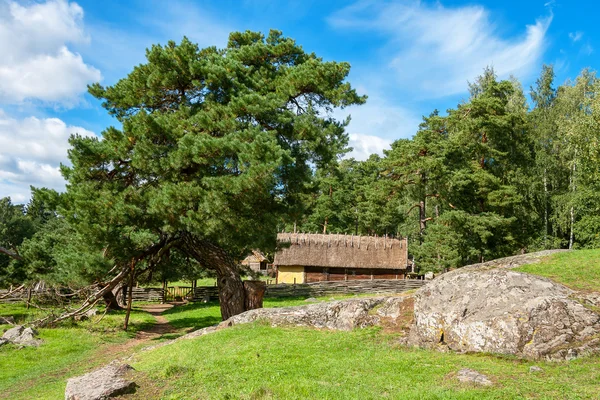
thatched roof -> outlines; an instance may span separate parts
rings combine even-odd
[[[277,239],[280,244],[280,249],[275,253],[274,265],[292,265],[326,267],[357,268],[406,269],[407,265],[407,239],[394,239],[387,237],[380,237],[345,235],[329,234],[303,234],[281,233],[277,235]]]
[[[252,254],[248,255],[241,263],[243,265],[247,265],[250,263],[259,263],[267,260],[263,253],[257,250],[252,250]]]

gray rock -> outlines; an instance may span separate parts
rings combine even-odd
[[[0,325],[5,324],[15,325],[16,322],[15,321],[14,317],[10,316],[8,317],[0,317]]]
[[[75,321],[83,321],[88,320],[97,315],[98,314],[98,310],[97,308],[93,308],[83,313],[85,314],[79,315],[74,317]]]
[[[19,338],[25,328],[21,325],[18,325],[14,327],[10,329],[9,329],[3,334],[2,339],[4,339],[11,342],[14,340]]]
[[[34,329],[30,328],[26,328],[20,325],[18,325],[6,331],[1,338],[16,345],[23,346],[38,346],[43,342],[37,338],[38,333]]]
[[[545,371],[541,368],[542,367],[537,366],[532,366],[529,368],[529,372],[532,373],[540,373]]]
[[[600,350],[600,314],[588,309],[570,297],[573,291],[548,279],[514,271],[497,264],[492,266],[467,267],[444,274],[421,288],[415,293],[414,321],[408,340],[409,344],[425,347],[436,347],[440,344],[445,345],[451,350],[463,352],[485,352],[511,354],[531,359],[568,359]]]
[[[262,320],[269,322],[273,326],[300,326],[341,330],[351,330],[355,328],[377,325],[384,319],[388,322],[393,323],[395,319],[402,315],[402,308],[408,296],[384,297],[360,298],[328,302],[322,302],[302,306],[266,309],[257,309],[248,311],[230,318],[219,325],[219,328]]]
[[[308,298],[303,301],[308,302],[315,303],[320,301],[315,298],[311,297],[312,298]]]
[[[9,341],[5,339],[0,338],[0,347],[5,344],[9,343]]]
[[[134,368],[126,364],[121,364],[114,362],[104,367],[82,376],[68,379],[65,394],[65,400],[106,400],[121,395],[135,392],[137,385],[132,381],[125,379],[125,375]]]
[[[492,381],[486,376],[476,371],[471,369],[465,368],[458,371],[457,375],[457,379],[462,382],[468,383],[472,383],[478,385],[484,386],[488,386],[492,385]]]
[[[425,272],[424,279],[427,280],[433,280],[435,276],[433,272],[427,272],[426,274]]]

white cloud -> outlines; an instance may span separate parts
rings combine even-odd
[[[362,161],[368,159],[370,155],[377,154],[383,157],[383,149],[390,149],[391,141],[375,136],[354,133],[349,135],[349,145],[354,149],[343,157],[345,158],[352,158]]]
[[[90,42],[83,29],[83,10],[79,5],[62,0],[49,0],[43,3],[20,3],[8,0],[0,0],[0,81],[0,102],[7,104],[17,104],[29,100],[72,106],[78,102],[88,83],[99,81],[102,77],[100,71],[84,62],[81,56],[68,48],[67,44],[85,44]]]
[[[575,32],[570,32],[568,35],[570,39],[574,42],[577,42],[582,39],[583,35],[583,32],[579,31]]]
[[[349,134],[350,140],[349,146],[354,150],[347,154],[346,158],[354,157],[359,160],[365,160],[372,154],[382,155],[384,149],[389,149],[391,142],[397,139],[413,137],[421,120],[412,112],[402,107],[390,105],[391,102],[378,94],[369,95],[366,105],[354,106],[334,111],[334,117],[339,120],[344,120],[349,114],[352,120],[346,130]]]
[[[472,80],[487,66],[493,66],[497,74],[502,77],[513,75],[522,78],[536,72],[546,46],[546,32],[552,20],[552,16],[537,20],[535,24],[526,26],[524,33],[518,37],[503,38],[493,23],[487,10],[480,6],[469,6],[454,8],[447,8],[437,4],[431,6],[417,1],[413,2],[389,3],[359,2],[342,10],[331,17],[329,21],[334,27],[381,31],[389,36],[385,53],[390,55],[388,62],[388,74],[402,87],[422,98],[432,98],[464,93],[467,88],[467,81]]]
[[[15,202],[25,202],[30,197],[29,186],[47,187],[63,191],[65,183],[59,171],[59,163],[67,163],[68,138],[73,134],[77,133],[83,136],[94,136],[94,133],[80,127],[68,126],[61,120],[56,118],[48,118],[42,119],[31,117],[19,120],[10,117],[0,110],[0,197],[11,196]]]
[[[592,46],[588,43],[583,46],[582,45],[581,52],[584,54],[589,56],[590,55],[594,52],[594,50]]]

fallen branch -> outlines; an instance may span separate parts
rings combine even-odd
[[[24,284],[20,286],[0,296],[0,299],[3,299],[9,297],[15,293],[21,290],[26,286]]]
[[[51,318],[55,315],[51,315],[32,322],[32,326],[38,327],[43,326],[52,325],[64,320],[78,316],[83,314],[96,305],[103,297],[106,293],[113,290],[127,275],[130,269],[124,266],[119,273],[101,289],[87,298],[79,308],[71,312],[64,313],[57,317]]]
[[[6,248],[0,246],[0,253],[2,253],[14,259],[18,260],[22,260],[23,258],[15,251],[10,250]]]

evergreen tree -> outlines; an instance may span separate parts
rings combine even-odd
[[[103,106],[123,123],[123,129],[110,128],[103,132],[103,140],[73,136],[69,155],[73,168],[63,168],[68,184],[66,217],[79,233],[104,249],[104,253],[119,266],[119,275],[112,280],[153,268],[175,251],[188,255],[204,267],[216,271],[223,319],[244,311],[244,290],[235,262],[253,248],[273,249],[278,224],[289,221],[289,215],[298,210],[312,175],[311,166],[327,168],[347,146],[346,123],[328,117],[332,108],[364,103],[365,99],[357,94],[345,80],[351,67],[347,63],[325,62],[313,54],[307,54],[292,40],[274,30],[267,37],[255,32],[231,33],[226,49],[200,48],[185,38],[180,44],[155,45],[147,53],[147,63],[138,66],[125,78],[107,89],[97,84],[90,87],[90,93],[103,101]]]

